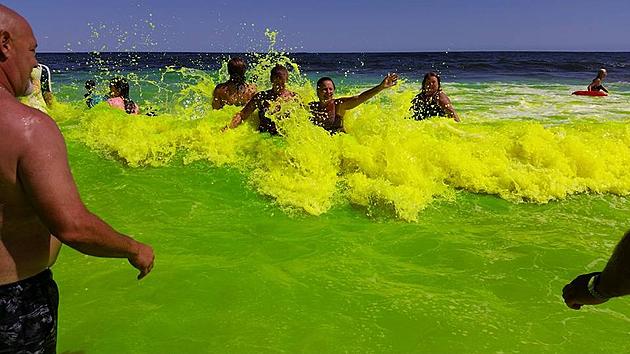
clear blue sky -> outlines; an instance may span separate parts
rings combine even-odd
[[[38,38],[40,52],[53,52],[105,50],[178,51],[211,52],[265,50],[264,29],[278,29],[281,48],[303,52],[436,51],[496,50],[630,51],[630,0],[375,0],[299,1],[265,0],[107,0],[103,1],[53,0],[3,0],[3,4],[16,10],[30,21]],[[100,36],[94,37],[92,27]]]

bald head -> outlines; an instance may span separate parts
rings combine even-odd
[[[35,58],[35,51],[37,44],[30,26],[26,20],[16,12],[4,5],[0,5],[0,85],[16,96],[27,94],[30,86],[30,74],[33,68],[37,66],[37,62]]]
[[[26,29],[30,30],[28,23],[23,17],[13,10],[5,6],[0,4],[0,32],[8,32],[17,35],[22,31]]]
[[[13,10],[5,6],[0,4],[0,45],[5,46],[12,37],[15,40],[25,36],[32,36],[32,30],[26,19]],[[0,51],[0,60],[5,60],[4,51]]]

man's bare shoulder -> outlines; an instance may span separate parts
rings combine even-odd
[[[228,89],[228,84],[226,83],[221,83],[217,85],[216,84],[214,91],[215,94],[222,94],[222,95],[226,94],[226,93]]]
[[[37,143],[37,140],[46,136],[56,136],[60,134],[59,129],[55,121],[50,117],[44,113],[34,108],[25,105],[15,99],[9,98],[1,98],[0,105],[4,108],[0,114],[0,126],[2,131],[5,132],[7,139],[10,143],[19,145],[24,144]]]

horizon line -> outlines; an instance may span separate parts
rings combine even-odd
[[[403,54],[448,53],[535,53],[630,53],[630,51],[620,50],[600,51],[590,50],[586,51],[578,50],[441,50],[439,51],[346,51],[339,52],[329,51],[314,52],[308,51],[291,52],[285,51],[278,51],[278,53],[293,54]],[[269,52],[261,51],[219,51],[215,52],[211,51],[171,51],[166,51],[41,51],[36,54],[81,54],[104,53],[169,53],[192,54],[263,54]]]

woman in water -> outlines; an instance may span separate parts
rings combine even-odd
[[[602,68],[598,71],[597,77],[591,82],[591,83],[587,88],[588,91],[603,91],[607,93],[608,93],[608,91],[602,84],[603,80],[607,77],[607,73],[606,69]]]
[[[134,101],[129,98],[129,85],[126,79],[118,77],[111,80],[109,85],[110,89],[110,97],[107,101],[110,106],[114,108],[120,109],[125,111],[129,114],[139,114],[139,107]]]
[[[213,98],[212,105],[213,109],[220,109],[227,105],[243,106],[253,97],[257,90],[255,84],[249,84],[245,82],[245,74],[247,69],[247,65],[244,59],[237,57],[229,60],[227,65],[228,71],[230,77],[229,80],[216,86],[213,93]]]
[[[256,110],[258,110],[259,120],[259,125],[258,130],[261,132],[267,132],[273,135],[277,135],[278,131],[275,123],[267,116],[272,103],[293,100],[296,94],[290,91],[285,87],[288,80],[288,71],[283,65],[277,65],[271,70],[270,79],[273,87],[269,90],[256,93],[247,103],[243,109],[234,116],[229,125],[224,128],[223,131],[236,128]],[[278,106],[275,110],[279,110]]]
[[[313,123],[320,126],[331,133],[335,133],[344,131],[343,124],[343,118],[346,112],[354,108],[368,100],[383,90],[393,86],[397,83],[398,75],[389,73],[380,84],[356,96],[339,98],[335,99],[334,94],[336,88],[332,79],[328,77],[323,77],[318,80],[317,85],[317,94],[319,101],[310,103],[309,107],[312,115],[311,119]]]
[[[461,121],[458,115],[454,109],[448,97],[441,89],[441,84],[439,75],[434,72],[430,72],[425,75],[422,84],[422,90],[412,101],[411,109],[413,112],[413,118],[417,120],[422,120],[436,116],[443,116],[452,118],[457,122]]]

